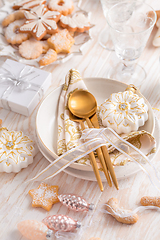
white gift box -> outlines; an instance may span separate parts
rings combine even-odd
[[[0,107],[22,114],[26,116],[29,116],[41,99],[44,94],[51,84],[51,73],[21,63],[8,59],[4,63],[0,69]]]

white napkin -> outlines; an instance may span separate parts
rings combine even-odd
[[[81,77],[80,73],[76,70],[74,69],[70,69],[65,78],[65,83],[62,90],[60,97],[59,103],[58,114],[58,134],[57,151],[58,155],[60,155],[69,150],[79,145],[79,139],[81,136],[80,124],[72,121],[69,118],[69,113],[67,103],[68,103],[68,99],[71,93],[79,89],[87,90],[87,89],[84,82]]]

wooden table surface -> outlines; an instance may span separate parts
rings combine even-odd
[[[127,209],[134,209],[139,206],[141,197],[146,195],[151,196],[159,196],[160,193],[155,189],[144,172],[140,171],[136,174],[119,181],[119,190],[117,191],[114,187],[110,188],[107,183],[104,183],[104,192],[101,193],[96,182],[78,179],[63,172],[59,173],[56,177],[47,181],[48,184],[59,186],[59,194],[66,193],[72,193],[82,196],[90,202],[95,204],[96,211],[90,211],[88,214],[84,213],[75,213],[58,203],[53,206],[49,213],[42,208],[31,208],[31,198],[28,193],[30,189],[38,187],[39,182],[33,182],[25,183],[48,165],[48,162],[38,150],[37,151],[33,164],[17,173],[0,173],[0,240],[26,240],[17,230],[17,223],[26,219],[30,219],[41,220],[48,215],[61,214],[65,214],[77,219],[82,223],[82,227],[76,234],[74,239],[88,240],[92,237],[96,237],[102,240],[160,240],[160,229],[159,225],[160,217],[160,211],[146,211],[140,214],[138,222],[133,225],[127,225],[119,223],[109,215],[102,213],[98,210],[110,197],[115,197],[119,200],[119,204]],[[87,43],[83,49],[83,55],[75,56],[65,63],[45,67],[44,70],[52,72],[52,86],[48,89],[47,94],[59,86],[64,83],[64,78],[69,69],[74,68],[78,69],[83,77],[99,77],[108,78],[107,72],[111,68],[117,60],[115,52],[106,50],[101,47],[98,42],[98,36],[106,24],[102,11],[100,1],[96,0],[83,0],[81,7],[87,11],[91,11],[91,22],[96,25],[91,30],[92,39]],[[160,120],[160,83],[159,75],[160,73],[160,65],[159,61],[160,53],[159,48],[153,47],[152,40],[157,29],[155,27],[152,33],[145,49],[138,61],[138,63],[144,67],[147,73],[147,77],[140,89],[143,95],[147,98],[154,110],[155,116]],[[21,130],[27,135],[34,139],[35,121],[36,114],[39,104],[29,118],[4,109],[0,108],[0,117],[3,121],[3,126],[11,130]],[[160,1],[156,0],[145,0],[157,10],[160,9]],[[154,159],[154,163],[159,170],[159,160],[160,150]],[[66,237],[63,239],[70,239]],[[1,56],[3,62],[4,60]]]

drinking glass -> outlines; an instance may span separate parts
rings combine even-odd
[[[100,33],[98,41],[100,45],[104,48],[108,50],[114,50],[114,48],[111,38],[109,31],[109,28],[108,23],[107,25],[101,33]],[[124,1],[122,0],[101,0],[101,4],[103,12],[104,17],[107,18],[107,13],[110,8],[114,5],[121,1]]]
[[[132,1],[123,1],[113,6],[108,10],[107,17],[107,21],[110,28],[110,32],[116,55],[121,61],[111,72],[109,78],[116,79],[125,82],[129,80],[129,83],[134,83],[135,80],[138,80],[138,87],[145,78],[146,74],[145,70],[139,65],[135,61],[139,58],[143,51],[145,47],[150,35],[154,25],[156,21],[156,13],[153,8],[144,2],[140,1],[130,0]]]

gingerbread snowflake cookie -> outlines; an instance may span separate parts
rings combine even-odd
[[[24,24],[20,27],[20,31],[26,33],[31,33],[35,39],[40,40],[48,33],[51,34],[58,32],[58,28],[56,23],[57,23],[60,18],[61,14],[59,12],[53,11],[49,11],[45,5],[41,5],[29,11],[25,11],[24,13],[26,20]]]
[[[145,122],[148,118],[148,107],[143,98],[135,94],[131,91],[123,91],[125,92],[114,93],[103,103],[100,106],[100,117],[102,120],[102,124],[107,127],[109,127],[116,131],[118,134],[125,133],[129,133],[132,131],[137,131],[139,127],[144,125]]]

